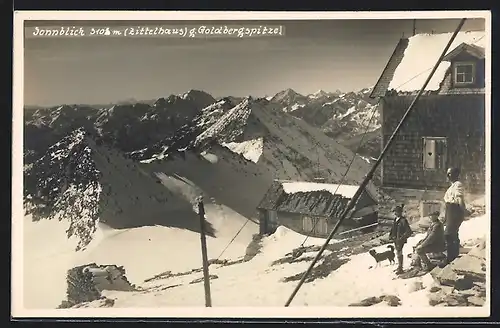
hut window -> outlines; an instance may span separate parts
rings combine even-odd
[[[447,141],[447,137],[423,137],[423,166],[424,170],[441,170],[446,169]]]
[[[316,219],[318,220],[316,227],[316,232],[317,234],[326,235],[328,232],[328,228],[327,219],[325,218],[320,218]]]
[[[474,63],[455,63],[455,84],[461,85],[474,83],[475,68]]]
[[[328,233],[328,228],[327,219],[325,218],[313,218],[305,216],[302,221],[303,226],[302,227],[303,231],[308,234],[311,233],[320,235],[324,235]]]
[[[268,212],[268,216],[269,222],[271,225],[276,225],[278,220],[277,216],[277,212],[272,210]]]
[[[304,232],[309,233],[311,233],[313,229],[314,225],[313,219],[309,217],[303,217],[303,223],[302,221],[303,226],[302,228]]]

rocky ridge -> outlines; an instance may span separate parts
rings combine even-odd
[[[443,268],[437,267],[430,273],[436,283],[429,289],[429,304],[433,306],[484,306],[486,302],[486,270],[486,241],[483,239],[472,247],[469,252],[460,256],[452,262]]]

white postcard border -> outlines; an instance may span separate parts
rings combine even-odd
[[[14,16],[13,87],[13,108],[12,195],[12,280],[11,291],[12,317],[65,317],[69,318],[90,317],[154,317],[158,318],[179,317],[185,318],[196,317],[255,318],[259,317],[276,318],[327,318],[332,319],[351,318],[452,317],[460,318],[471,317],[486,317],[490,315],[490,301],[483,307],[434,307],[416,308],[394,307],[295,307],[292,302],[290,307],[243,307],[231,308],[225,307],[199,308],[195,307],[141,308],[60,309],[37,310],[27,309],[23,307],[23,200],[23,133],[24,39],[24,20],[83,20],[87,21],[100,20],[212,20],[286,20],[351,19],[449,19],[470,18],[484,18],[486,36],[488,40],[486,50],[485,80],[486,97],[485,108],[486,112],[485,121],[486,140],[485,144],[486,160],[486,186],[485,195],[487,214],[490,214],[491,154],[491,122],[491,13],[487,11],[412,11],[370,12],[366,11],[354,12],[247,12],[156,11],[15,11]],[[487,300],[491,300],[491,265],[487,265]],[[487,262],[491,264],[491,232],[487,237]]]

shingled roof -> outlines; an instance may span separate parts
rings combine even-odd
[[[374,98],[385,96],[387,91],[406,92],[413,92],[419,90],[427,78],[453,33],[440,33],[438,34],[418,34],[409,38],[405,38],[400,40],[372,91],[369,97]],[[425,91],[430,92],[439,90],[441,84],[450,65],[449,59],[458,53],[464,50],[480,58],[484,58],[486,43],[487,39],[484,31],[477,31],[473,32],[462,32],[458,33],[450,48],[445,60],[441,63],[428,84]]]
[[[292,213],[324,217],[337,217],[344,211],[349,201],[353,195],[353,191],[357,190],[358,186],[325,184],[306,182],[295,182],[275,180],[264,196],[257,208],[282,212]],[[367,206],[376,205],[374,198],[365,190],[357,204],[356,209],[362,208]],[[294,190],[290,189],[287,184],[295,184],[300,186]]]
[[[446,55],[443,59],[443,61],[449,61],[451,60],[459,54],[465,51],[466,52],[475,57],[479,59],[484,59],[485,57],[485,49],[474,44],[462,43],[457,47]]]

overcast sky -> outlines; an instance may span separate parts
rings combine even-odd
[[[261,96],[272,95],[289,87],[305,95],[321,89],[328,91],[353,91],[373,86],[388,60],[399,38],[412,35],[413,20],[316,20],[308,21],[254,22],[250,25],[284,25],[285,36],[248,38],[138,38],[117,37],[95,38],[25,38],[25,105],[51,105],[76,103],[99,104],[134,98],[138,100],[152,99],[181,93],[191,89],[203,90],[215,96]],[[458,20],[417,20],[416,32],[452,32],[458,24]],[[484,30],[484,20],[468,20],[462,30]],[[202,22],[206,25],[225,25],[246,23],[226,22]],[[93,22],[92,26],[110,25],[110,22]],[[134,22],[134,25],[155,25],[151,22]],[[175,22],[163,22],[162,26],[175,26]],[[42,24],[30,21],[31,28]],[[57,24],[44,22],[44,25],[61,26]],[[82,22],[68,24],[82,26]],[[197,22],[183,23],[195,26]]]

